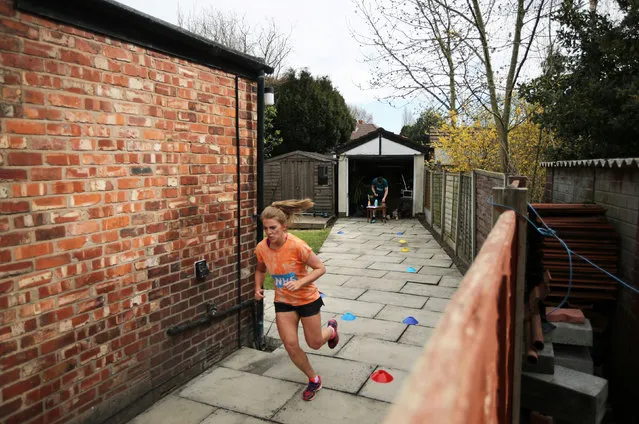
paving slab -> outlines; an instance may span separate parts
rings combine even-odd
[[[348,275],[353,276],[365,276],[375,278],[379,278],[385,275],[386,271],[379,270],[365,269],[361,269],[349,267],[331,267],[331,273],[336,274]]]
[[[348,275],[335,274],[330,272],[328,272],[325,274],[316,281],[316,284],[318,287],[326,285],[335,285],[339,286],[342,285],[352,277]]]
[[[318,355],[329,356],[336,356],[337,354],[344,345],[348,343],[352,336],[347,334],[340,334],[340,341],[338,346],[334,349],[330,349],[327,344],[323,345],[320,349],[316,350],[311,348],[306,344],[302,329],[298,333],[300,347],[307,353]],[[281,340],[277,331],[276,325],[273,325],[270,332],[267,336],[275,340]],[[285,354],[286,354],[283,344],[275,350],[279,350]],[[325,319],[329,319],[334,315],[326,314],[329,318]]]
[[[337,267],[343,267],[363,269],[367,268],[375,262],[371,261],[361,260],[357,259],[353,260],[339,259],[332,259],[325,262],[325,265],[332,268]]]
[[[321,311],[324,312],[338,314],[342,314],[349,312],[358,317],[366,317],[373,318],[385,305],[380,303],[364,302],[358,301],[356,300],[342,299],[334,297],[328,298],[324,298],[324,306]]]
[[[133,419],[129,424],[155,424],[159,423],[166,424],[198,424],[216,409],[212,406],[187,399],[182,398],[175,395],[169,395],[155,404],[146,411]]]
[[[240,371],[263,375],[266,370],[270,368],[284,356],[288,360],[288,356],[284,350],[269,352],[243,347],[218,364],[221,367],[228,368]]]
[[[448,268],[452,267],[452,260],[448,259],[427,259],[420,261],[420,265],[427,267]]]
[[[303,388],[303,385],[221,367],[215,367],[212,371],[197,378],[180,391],[179,395],[184,398],[209,405],[247,414],[261,418],[270,418],[290,399],[295,395],[300,395]]]
[[[339,253],[320,253],[319,252],[318,257],[324,262],[335,259],[338,260],[355,260],[361,257],[363,255],[357,254]]]
[[[387,402],[392,402],[400,391],[409,374],[407,371],[395,368],[377,367],[374,372],[379,370],[383,370],[389,373],[394,379],[388,383],[380,383],[376,382],[370,377],[360,391],[359,395],[370,398]]]
[[[342,334],[346,334],[377,339],[392,341],[397,341],[406,329],[406,324],[361,317],[357,317],[352,321],[345,321],[338,316],[338,328],[340,332],[340,339]],[[341,338],[340,343],[343,343]]]
[[[368,290],[361,288],[354,288],[342,286],[324,285],[318,284],[319,291],[327,296],[324,298],[325,304],[328,298],[328,302],[332,298],[349,299],[354,300],[358,298]]]
[[[398,256],[378,255],[361,255],[357,260],[367,261],[371,261],[379,263],[394,264],[398,264],[404,261],[406,258]]]
[[[442,276],[438,274],[430,274],[428,275],[416,273],[396,272],[392,271],[386,274],[384,278],[390,279],[394,279],[401,280],[405,282],[412,282],[426,284],[436,285],[441,280]]]
[[[400,323],[410,315],[418,321],[417,325],[429,327],[435,327],[443,315],[443,313],[430,311],[422,309],[418,309],[408,308],[390,305],[388,305],[374,318]]]
[[[353,276],[342,286],[347,287],[353,287],[367,289],[372,289],[382,291],[398,292],[406,285],[406,281],[402,279],[381,278],[377,278]]]
[[[377,290],[366,290],[357,300],[361,301],[382,303],[387,304],[406,307],[421,309],[426,303],[429,298],[427,297],[383,291]]]
[[[324,388],[332,389],[355,394],[357,393],[373,371],[375,367],[374,365],[353,361],[345,359],[311,354],[307,356],[313,368],[322,378],[322,383]],[[308,379],[294,364],[287,355],[278,359],[269,369],[265,371],[264,375],[284,380],[291,381],[307,385]]]
[[[447,276],[443,276],[440,281],[438,285],[443,287],[447,287],[458,288],[460,285],[462,281],[463,277]]]
[[[420,269],[419,274],[429,275],[433,275],[450,276],[462,277],[461,273],[455,268],[442,267],[430,266],[424,266]]]
[[[408,344],[421,347],[424,347],[434,332],[435,330],[434,328],[415,325],[409,325],[405,332],[403,333],[398,342],[401,343]]]
[[[408,282],[399,292],[424,296],[448,299],[451,299],[456,292],[456,288],[442,287],[411,282]]]
[[[429,298],[424,307],[424,309],[436,312],[444,312],[447,306],[450,302],[450,300],[449,299],[445,299],[433,297],[434,298]]]
[[[286,424],[315,424],[338,423],[372,423],[382,423],[390,407],[389,403],[383,402],[325,388],[321,390],[313,401],[309,402],[303,401],[300,396],[293,397],[273,418],[274,421]]]
[[[222,409],[217,409],[216,411],[204,420],[201,424],[266,424],[272,421],[267,421],[246,415]],[[163,424],[163,422],[159,421],[152,424]]]
[[[337,356],[340,357],[366,363],[388,367],[394,367],[409,371],[413,366],[422,353],[422,349],[418,347],[409,345],[363,337],[353,337],[348,344],[344,346]]]
[[[386,263],[382,262],[376,262],[371,264],[368,268],[371,269],[376,269],[395,272],[406,273],[412,273],[407,270],[407,268],[411,267],[415,269],[415,273],[422,267],[414,263],[410,260],[406,259],[406,260],[399,264]]]

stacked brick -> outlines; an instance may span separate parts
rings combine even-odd
[[[236,315],[172,338],[166,335],[167,327],[199,317],[206,302],[214,302],[221,310],[236,304],[238,236],[237,219],[240,213],[241,287],[243,301],[251,296],[252,253],[255,243],[255,130],[256,88],[254,82],[239,77],[240,167],[241,210],[237,209],[235,76],[126,43],[15,11],[11,0],[0,0],[0,345],[0,422],[13,423],[102,422],[142,396],[155,397],[229,353],[251,329],[248,311],[242,313],[242,334],[238,334]],[[193,262],[206,258],[213,271],[207,282],[197,282],[193,274]]]

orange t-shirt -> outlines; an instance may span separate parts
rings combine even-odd
[[[284,288],[285,283],[292,280],[298,280],[309,274],[308,268],[306,263],[312,251],[308,244],[299,238],[292,234],[287,234],[287,238],[283,245],[277,250],[272,249],[268,246],[267,239],[262,240],[256,247],[255,252],[258,262],[264,263],[269,274],[273,277],[275,285],[275,302],[280,302],[289,304],[294,306],[298,306],[310,303],[316,300],[320,297],[319,291],[316,285],[312,283],[306,285],[296,291],[292,292]]]

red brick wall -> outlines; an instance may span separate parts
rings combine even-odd
[[[237,202],[235,119],[235,76],[12,10],[11,0],[0,0],[0,300],[0,422],[12,423],[125,421],[132,413],[125,407],[133,403],[142,408],[162,394],[237,348],[237,315],[174,337],[166,336],[167,327],[199,317],[210,300],[222,310],[236,304]],[[241,207],[242,300],[252,297],[255,195],[254,181],[256,85],[240,77]],[[206,258],[213,273],[204,283],[194,280],[193,261]],[[250,336],[250,313],[242,314],[242,339]]]

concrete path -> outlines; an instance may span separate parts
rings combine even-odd
[[[269,422],[284,423],[376,423],[381,422],[440,318],[462,277],[446,253],[417,220],[405,220],[371,224],[362,219],[341,219],[335,223],[319,254],[326,265],[328,273],[316,282],[321,292],[325,294],[321,320],[338,319],[341,343],[333,350],[325,346],[316,351],[306,347],[300,327],[300,341],[312,364],[323,380],[323,388],[312,402],[304,402],[300,396],[306,385],[306,377],[293,365],[282,346],[270,353],[243,348],[183,387],[177,390],[131,421],[135,424],[252,424]],[[271,290],[265,304],[265,334],[270,338],[279,339],[274,321],[273,294]],[[384,370],[394,377],[394,381],[384,384],[375,382],[369,377],[377,370]],[[402,323],[409,316],[417,320],[416,326]],[[353,321],[343,319],[346,312],[356,317]]]

